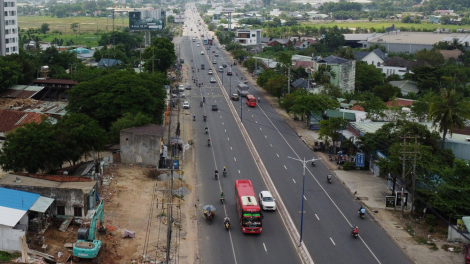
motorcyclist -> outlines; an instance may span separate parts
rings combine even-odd
[[[358,226],[356,225],[352,227],[351,233],[354,234],[358,234],[359,230],[358,231]]]
[[[206,121],[207,117],[208,116],[204,115],[203,116],[204,121]]]
[[[216,168],[215,173],[215,177],[218,177],[218,170]],[[222,192],[222,194],[223,194],[223,193]]]
[[[329,182],[332,178],[331,174],[328,174],[327,176],[327,180],[329,180]]]
[[[205,97],[203,97],[203,102],[205,102]]]
[[[193,115],[193,121],[195,121],[196,117],[197,116]]]
[[[228,223],[226,222],[230,223],[230,219],[227,214],[226,217],[224,219],[224,223]]]
[[[221,199],[225,199],[225,194],[222,192],[221,191],[220,198]]]
[[[209,139],[207,140],[209,147],[211,144],[211,140]]]
[[[260,97],[258,97],[258,103],[260,103]]]
[[[224,165],[223,174],[225,177],[227,173],[226,168]]]
[[[205,127],[206,134],[208,131],[208,127]]]
[[[360,207],[358,211],[360,215],[365,215],[366,211],[366,210],[364,206],[361,206],[361,209]]]

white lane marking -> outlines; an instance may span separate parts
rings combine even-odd
[[[316,213],[315,215],[318,220],[320,220],[318,216],[317,215]]]
[[[335,245],[336,245],[332,238],[330,236],[330,239],[334,246]]]
[[[222,125],[224,125],[224,122],[222,122]]]
[[[252,117],[254,117],[253,114]]]
[[[294,183],[296,183],[294,179],[292,179]]]
[[[254,122],[257,124],[257,121]]]
[[[267,253],[267,249],[265,245],[265,243],[263,243],[264,248],[266,253]]]
[[[223,130],[226,132],[226,129]]]
[[[279,157],[278,153],[277,155],[276,153],[277,157]]]
[[[236,160],[236,158],[234,157],[235,162]]]
[[[271,143],[270,145],[272,147],[273,147]]]
[[[261,130],[262,130],[261,126],[260,129]]]
[[[307,200],[305,196],[306,195],[303,196],[304,200]]]
[[[232,150],[232,147],[229,148]]]
[[[222,116],[219,117],[222,118]]]
[[[287,169],[287,168],[284,164],[284,168]]]
[[[239,175],[241,173],[239,169],[238,171]]]
[[[230,139],[228,138],[227,138],[228,140]]]
[[[266,134],[265,137],[266,138],[267,138]]]

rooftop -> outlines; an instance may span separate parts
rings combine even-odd
[[[3,188],[0,187],[0,225],[6,225],[4,226],[14,227],[31,207],[41,195],[37,194],[20,191]]]
[[[0,132],[9,132],[27,123],[34,122],[38,124],[42,122],[43,115],[38,113],[27,113],[14,110],[10,110],[0,109]]]
[[[89,193],[89,191],[95,187],[97,181],[75,182],[60,182],[40,179],[24,176],[20,176],[12,174],[8,174],[1,179],[0,180],[0,186],[29,186],[50,188],[67,189],[79,189],[83,191],[83,193]],[[16,182],[16,178],[19,178],[21,182]]]
[[[44,89],[44,86],[39,86],[19,85],[13,85],[12,87],[0,91],[0,97],[19,98],[25,99],[30,98],[31,98],[36,94],[43,89]]]
[[[47,84],[56,84],[71,85],[75,85],[79,83],[77,82],[72,80],[60,79],[36,79],[35,78],[34,83]]]
[[[463,40],[470,37],[469,35],[455,33],[447,34],[441,34],[429,32],[400,32],[396,33],[392,33],[380,35],[377,36],[368,40],[371,43],[391,43],[414,44],[426,44],[431,45],[436,43],[440,41],[450,41],[454,38],[458,38]]]
[[[145,134],[152,135],[163,136],[164,132],[164,127],[159,125],[153,124],[149,124],[149,125],[138,127],[126,128],[128,129],[121,130],[121,132],[133,133],[138,134]]]

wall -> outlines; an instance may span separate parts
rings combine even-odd
[[[399,52],[410,53],[414,53],[423,49],[431,50],[434,46],[431,44],[416,44],[398,43],[394,43],[374,42],[369,42],[367,48],[368,48],[372,45],[378,44],[385,47],[388,54],[389,53],[393,52],[397,53]]]
[[[74,215],[74,207],[82,207],[82,216],[84,217],[88,209],[88,194],[84,194],[82,190],[80,189],[53,188],[49,187],[24,186],[16,185],[10,185],[2,184],[0,186],[5,188],[28,192],[39,194],[42,196],[52,198],[56,200],[51,204],[51,213],[56,216],[57,212],[57,206],[65,206],[65,215]]]
[[[454,229],[454,228],[458,228],[455,225],[453,229],[451,226],[448,226],[448,241],[453,242],[458,241],[456,242],[466,243],[470,243],[470,240],[466,239],[469,238],[470,238],[470,234],[468,233],[465,234],[466,236],[461,235],[461,234]]]
[[[382,69],[382,73],[386,75],[387,76],[389,76],[393,74],[396,74],[402,77],[408,72],[407,68],[405,67],[387,66],[381,66],[380,69]],[[388,73],[387,71],[388,69]]]
[[[364,57],[361,61],[367,62],[367,64],[371,64],[377,67],[383,66],[382,65],[384,61],[378,56],[374,52],[370,52],[367,56]],[[379,63],[380,63],[380,65],[376,65]]]
[[[21,252],[22,245],[20,239],[20,237],[25,236],[25,231],[13,229],[10,227],[0,225],[0,250],[10,252]]]
[[[355,77],[356,61],[352,60],[347,63],[344,63],[340,64],[340,70],[338,75],[340,77],[338,85],[342,92],[347,92],[345,91],[354,92],[355,88]]]
[[[121,158],[121,163],[134,164],[142,164],[146,165],[157,166],[160,158],[160,144],[161,138],[155,135],[137,134],[121,131],[120,136]]]
[[[470,159],[470,142],[459,141],[455,141],[451,139],[446,139],[444,146],[447,149],[451,149],[454,154],[456,159],[462,159],[468,162]]]

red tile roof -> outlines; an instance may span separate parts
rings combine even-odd
[[[352,106],[354,107],[350,108],[350,110],[361,111],[365,111],[363,107],[359,105],[355,105],[357,106]]]
[[[309,67],[313,68],[313,61],[297,61],[294,66],[294,69],[296,69],[300,67],[301,66],[305,69]]]
[[[389,106],[409,106],[413,104],[414,102],[414,100],[405,99],[397,98],[396,100],[387,102],[386,105]]]
[[[301,46],[305,41],[309,42],[310,44],[314,44],[319,43],[316,40],[312,39],[306,39],[304,40],[300,40],[295,43],[294,46],[297,47]]]
[[[43,115],[38,113],[27,112],[23,112],[14,110],[10,110],[0,109],[0,132],[9,132],[27,123],[34,122],[38,124],[42,122]]]
[[[93,181],[92,178],[88,177],[75,176],[63,175],[44,175],[34,174],[22,173],[18,173],[14,172],[16,173],[10,173],[12,174],[22,176],[30,177],[40,179],[53,181],[60,182],[89,182]]]

